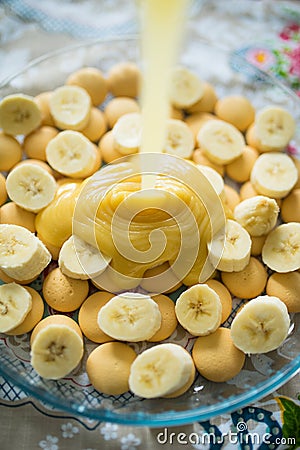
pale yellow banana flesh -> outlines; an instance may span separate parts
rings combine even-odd
[[[29,292],[23,287],[15,283],[8,283],[0,286],[0,332],[4,333],[9,331],[13,329],[22,323],[26,316],[32,308],[32,298]]]
[[[64,274],[72,278],[85,280],[86,279],[93,279],[102,273],[106,268],[110,262],[111,258],[102,255],[98,249],[92,246],[73,234],[62,246],[59,255],[58,263],[61,270]]]
[[[37,128],[41,122],[41,112],[38,106],[32,97],[22,94],[15,94],[4,97],[0,104],[0,126],[5,133],[13,135],[26,135]]]
[[[205,284],[200,284],[191,287],[180,295],[176,302],[175,311],[179,323],[190,333],[195,336],[203,336],[211,333],[217,329],[221,322],[222,307],[218,294]]]
[[[188,380],[194,368],[194,364],[190,355],[184,348],[176,344],[169,343],[159,344],[151,348],[146,350],[137,356],[131,367],[129,382],[130,390],[136,395],[146,398],[155,398],[170,394],[181,388]]]
[[[25,228],[20,226],[8,224],[0,224],[0,267],[9,277],[20,281],[33,279],[39,275],[51,261],[51,255],[45,246],[35,235]]]
[[[267,237],[262,250],[262,258],[264,263],[272,270],[282,273],[289,272],[300,269],[300,223],[292,222],[280,225],[270,233]]]
[[[69,374],[79,363],[83,355],[83,340],[76,331],[69,327],[59,324],[49,324],[48,326],[40,330],[35,337],[31,349],[31,363],[33,367],[40,376],[47,379],[59,379]]]
[[[41,167],[35,164],[31,164],[23,164],[11,170],[6,179],[6,186],[9,197],[13,201],[19,206],[29,211],[37,213],[44,208],[49,205],[54,198],[57,187],[54,177]]]
[[[231,328],[231,336],[236,347],[248,354],[265,353],[274,350],[280,346],[287,337],[290,324],[290,320],[286,306],[279,298],[265,295],[249,301],[237,314],[232,323]]]
[[[285,197],[292,189],[296,183],[298,178],[298,173],[295,165],[292,159],[287,154],[276,152],[268,152],[260,155],[255,162],[251,172],[251,182],[254,188],[259,194],[268,196],[277,199]]]
[[[150,338],[157,332],[161,325],[161,314],[156,302],[148,295],[127,292],[114,297],[104,306],[100,309],[98,316],[98,325],[102,331],[116,339],[131,342],[136,342],[146,340]]]
[[[268,234],[276,225],[279,212],[279,208],[277,203],[275,200],[265,196],[254,196],[239,203],[234,210],[234,219],[238,222],[248,231],[251,236],[260,236]]]

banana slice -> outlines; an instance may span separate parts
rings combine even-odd
[[[47,170],[36,164],[32,164],[28,163],[19,165],[13,169],[8,175],[6,181],[6,187],[10,199],[23,209],[36,213],[48,206],[55,196],[57,185],[54,178]]]
[[[111,258],[102,255],[98,249],[92,246],[77,236],[73,235],[62,245],[59,255],[58,264],[62,272],[63,273],[72,278],[84,280],[95,277],[103,272],[111,261]]]
[[[264,295],[251,300],[246,304],[242,308],[235,317],[231,326],[231,336],[235,346],[247,354],[265,353],[274,350],[280,346],[286,338],[288,334],[290,323],[290,318],[286,306],[279,298],[272,296]]]
[[[86,90],[78,86],[65,85],[58,88],[51,93],[49,104],[51,115],[57,127],[63,130],[65,129],[79,131],[85,128],[89,121],[92,104],[91,103],[91,99]]]
[[[180,120],[174,119],[168,119],[166,125],[166,138],[163,151],[170,154],[184,158],[190,158],[192,155],[194,147],[194,138],[192,132],[186,123]]]
[[[206,122],[200,129],[197,135],[197,141],[199,146],[207,157],[213,162],[219,164],[229,164],[241,155],[245,147],[245,141],[242,133],[234,126],[222,120],[212,120]]]
[[[210,167],[205,165],[197,164],[196,166],[206,177],[210,182],[218,195],[223,199],[225,200],[225,192],[224,181],[221,175],[214,169]]]
[[[49,142],[46,148],[46,155],[47,161],[52,168],[58,172],[68,177],[75,178],[84,178],[89,176],[95,172],[94,168],[97,161],[97,150],[93,143],[91,143],[82,133],[75,131],[67,130],[61,132]]]
[[[200,100],[204,94],[204,84],[195,73],[184,67],[176,67],[172,72],[171,76],[170,85],[170,103],[177,108],[181,108],[185,109],[190,107]]]
[[[250,235],[256,237],[268,234],[276,225],[279,212],[279,208],[277,203],[275,200],[265,196],[256,196],[244,200],[237,205],[234,210],[234,219],[246,229]]]
[[[105,305],[100,309],[98,316],[98,324],[101,330],[113,338],[124,341],[133,342],[137,342],[150,339],[158,330],[161,325],[161,314],[157,304],[149,295],[127,292],[114,297]]]
[[[288,111],[281,107],[275,106],[267,106],[256,113],[255,122],[255,133],[261,145],[269,150],[271,149],[275,151],[281,150],[285,148],[294,134],[296,126],[295,121],[291,114]]]
[[[4,333],[8,332],[16,327],[21,324],[24,320],[26,316],[30,311],[32,307],[32,298],[29,292],[23,287],[18,284],[14,283],[8,283],[0,286],[0,332]]]
[[[264,263],[272,270],[282,273],[294,271],[300,269],[300,223],[294,222],[281,225],[269,233],[262,249],[262,258]]]
[[[14,94],[4,97],[0,104],[0,126],[4,133],[15,135],[27,135],[38,127],[41,123],[42,118],[41,116],[41,112],[33,97],[22,94]]]
[[[184,348],[179,345],[171,343],[164,343],[155,346],[146,350],[137,356],[131,366],[129,380],[129,388],[134,394],[144,398],[155,398],[170,394],[183,387],[188,381],[194,370],[194,364],[190,354]]]
[[[195,336],[202,336],[207,335],[215,331],[221,325],[222,307],[220,299],[217,293],[206,284],[199,284],[191,287],[180,295],[176,302],[175,311],[179,323],[191,334]]]
[[[251,172],[250,180],[255,190],[260,194],[272,197],[278,199],[285,197],[292,189],[296,183],[298,178],[298,173],[295,165],[292,159],[286,154],[275,152],[271,152],[269,153],[265,153],[260,155],[255,162]]]
[[[43,243],[32,233],[27,229],[21,226],[9,224],[0,224],[0,267],[5,274],[18,281],[33,279],[38,276],[51,261],[51,255]]]
[[[114,139],[114,143],[115,147],[122,155],[126,155],[134,153],[138,151],[141,144],[142,118],[140,113],[127,113],[120,117],[115,124],[112,129],[112,135]]]
[[[251,239],[249,233],[237,222],[233,220],[228,219],[226,223],[226,231],[225,244],[221,258],[217,266],[217,269],[226,272],[236,272],[243,270],[247,265],[249,263],[251,251]],[[212,250],[210,247],[209,257],[213,263],[218,255],[214,255]]]
[[[33,335],[31,349],[31,365],[42,378],[55,380],[63,378],[67,375],[78,365],[82,358],[84,349],[82,335],[78,326],[73,320],[65,316],[49,316],[41,321],[33,331]],[[54,319],[44,323],[49,317]],[[68,323],[70,321],[74,322],[72,325]],[[38,332],[37,327],[39,327]]]

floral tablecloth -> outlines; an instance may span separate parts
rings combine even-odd
[[[214,449],[300,449],[300,382],[298,374],[280,389],[259,402],[232,413],[203,422],[178,427],[154,429],[130,427],[109,423],[100,423],[52,410],[27,395],[9,381],[0,377],[0,450],[39,450],[98,450],[102,449],[141,450],[165,448]],[[32,59],[46,52],[87,38],[135,33],[138,29],[135,0],[54,0],[1,0],[0,5],[0,80],[14,73]],[[194,0],[191,4],[190,13],[193,26],[200,26],[198,22],[193,24],[193,14],[201,12],[201,33],[205,38],[215,42],[220,42],[235,54],[242,54],[253,64],[274,74],[300,96],[300,1],[252,0]],[[204,433],[211,438],[205,440]]]

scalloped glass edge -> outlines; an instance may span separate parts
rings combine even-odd
[[[13,382],[27,393],[31,395],[38,400],[56,409],[95,420],[111,422],[128,425],[156,427],[161,425],[170,426],[188,424],[195,422],[208,420],[213,417],[228,413],[243,407],[248,406],[254,402],[266,396],[283,385],[300,371],[300,355],[287,365],[278,373],[266,381],[259,383],[244,395],[232,396],[220,403],[217,410],[215,405],[211,405],[184,411],[153,414],[148,414],[143,412],[131,413],[125,416],[120,416],[120,414],[112,411],[99,409],[92,411],[76,403],[69,405],[58,399],[54,402],[50,392],[48,393],[36,387],[33,388],[20,377],[7,372],[3,366],[0,369],[0,374],[4,377]]]
[[[161,413],[148,414],[144,412],[132,412],[121,416],[120,413],[102,409],[91,410],[77,403],[66,403],[59,399],[53,400],[51,393],[25,382],[23,378],[10,371],[2,364],[0,368],[0,375],[20,388],[26,393],[51,408],[89,419],[117,423],[123,425],[145,426],[152,427],[181,425],[208,420],[220,415],[231,412],[249,405],[256,401],[261,399],[280,387],[297,374],[300,370],[300,354],[295,359],[274,375],[267,380],[259,383],[245,394],[233,395],[224,401],[211,405],[183,411],[172,411]],[[106,38],[95,38],[61,48],[47,53],[33,60],[20,70],[0,81],[0,90],[4,89],[10,82],[30,69],[47,60],[74,50],[95,45],[123,41],[131,42],[138,40],[138,35],[128,35],[123,37],[119,36]],[[285,85],[273,75],[267,73],[252,65],[240,55],[234,55],[240,61],[262,80],[270,84],[275,85],[300,104],[299,98],[289,87]],[[229,50],[221,45],[217,45],[201,38],[199,43],[213,47],[229,55]]]

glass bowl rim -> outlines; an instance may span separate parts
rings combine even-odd
[[[246,406],[266,396],[284,384],[300,371],[300,354],[287,364],[278,372],[266,380],[257,384],[244,394],[232,395],[219,403],[219,407],[215,410],[216,404],[182,411],[172,411],[150,414],[143,412],[132,412],[127,415],[122,415],[109,409],[98,409],[91,410],[78,404],[65,404],[62,399],[54,400],[51,394],[24,381],[17,373],[13,375],[1,364],[0,369],[0,375],[14,383],[26,393],[39,401],[56,409],[94,420],[111,422],[123,425],[146,426],[150,427],[182,425],[211,419],[211,418]],[[137,42],[139,37],[138,33],[124,36],[110,36],[103,38],[95,38],[68,45],[48,52],[33,59],[21,69],[3,78],[0,82],[0,91],[16,78],[23,75],[28,70],[52,58],[82,48],[87,48],[99,44],[118,42]],[[268,73],[253,65],[242,56],[238,54],[239,58],[263,79],[278,87],[300,104],[300,99],[292,90],[272,74]],[[200,44],[210,46],[220,51],[230,54],[231,50],[223,46],[204,39],[199,39]]]

